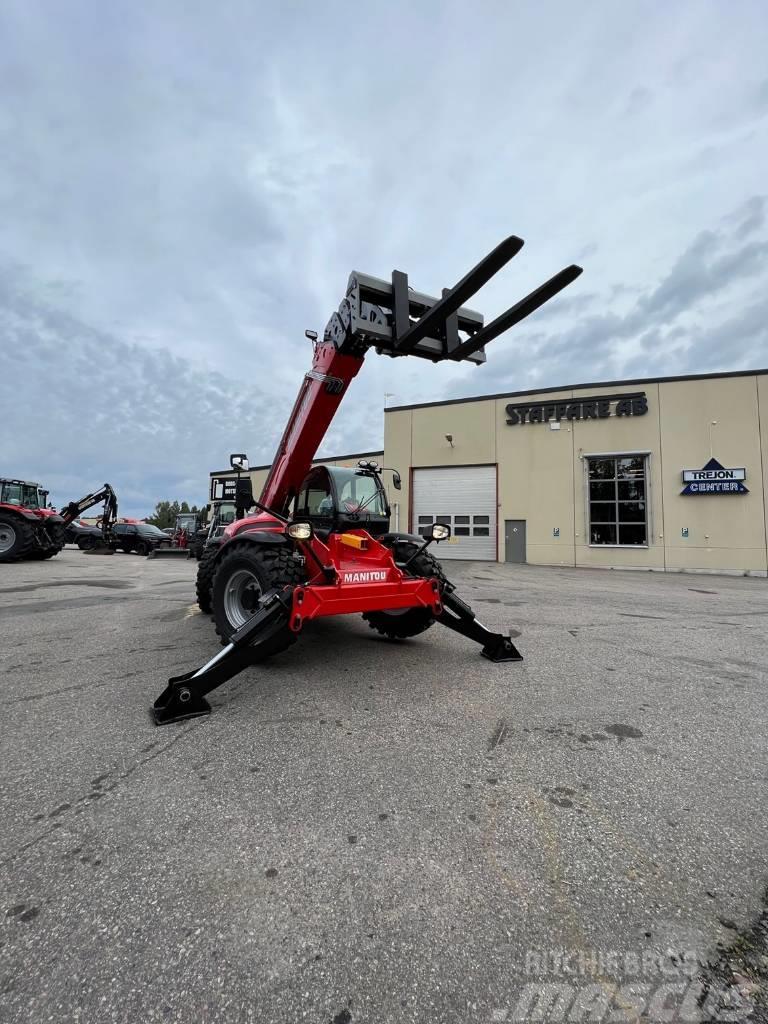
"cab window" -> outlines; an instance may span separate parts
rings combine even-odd
[[[382,499],[382,494],[377,485],[376,479],[371,476],[352,469],[337,469],[334,472],[338,494],[339,508],[342,514],[355,514],[359,512],[372,516],[386,516],[387,512]]]
[[[304,518],[330,518],[333,514],[333,500],[328,474],[324,471],[309,475],[297,497],[296,501],[294,517],[299,519]]]
[[[2,499],[5,503],[15,505],[22,505],[22,490],[20,485],[16,484],[4,484],[2,491]]]

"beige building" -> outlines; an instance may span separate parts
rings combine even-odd
[[[756,371],[585,384],[385,409],[385,451],[358,453],[319,462],[349,466],[368,458],[401,471],[402,491],[391,490],[391,474],[384,474],[394,530],[423,532],[436,520],[452,526],[452,539],[440,546],[440,558],[494,560],[553,565],[723,572],[768,576],[764,475],[768,474],[768,440],[761,437],[761,422],[768,424],[768,369]],[[253,493],[259,495],[270,467],[252,469]]]
[[[761,422],[768,424],[768,370],[590,384],[393,408],[385,411],[385,463],[402,470],[400,528],[423,529],[435,520],[451,523],[453,538],[441,551],[442,557],[495,559],[534,564],[672,570],[724,571],[767,576],[765,475],[768,471],[768,440],[761,437]]]

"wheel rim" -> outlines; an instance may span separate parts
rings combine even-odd
[[[224,593],[224,610],[228,621],[236,630],[246,623],[257,610],[262,593],[262,588],[256,575],[249,570],[243,569],[233,573],[226,585]]]
[[[4,554],[12,549],[16,541],[16,533],[12,525],[3,522],[0,526],[0,554]]]

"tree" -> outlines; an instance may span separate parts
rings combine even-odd
[[[171,501],[166,500],[158,502],[152,515],[147,518],[147,522],[162,529],[170,528],[175,526],[177,516],[182,513],[193,514],[200,511],[197,505],[193,504],[191,507],[186,501],[180,503],[176,500]]]

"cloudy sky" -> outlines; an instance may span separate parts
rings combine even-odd
[[[369,357],[325,440],[325,454],[377,447],[382,441],[384,392],[396,404],[584,381],[768,366],[768,8],[763,0],[590,3],[473,0],[380,4],[177,0],[136,2],[83,0],[4,0],[0,5],[0,369],[0,474],[43,480],[61,502],[110,480],[128,513],[146,514],[160,498],[205,500],[208,470],[225,465],[229,451],[247,450],[253,463],[269,462],[310,357],[305,328],[321,330],[340,300],[352,268],[381,276],[403,268],[416,288],[434,293],[452,284],[503,237],[514,232],[527,240],[522,253],[471,303],[490,319],[563,265],[579,261],[586,273],[558,300],[489,348],[489,362],[481,368]]]

